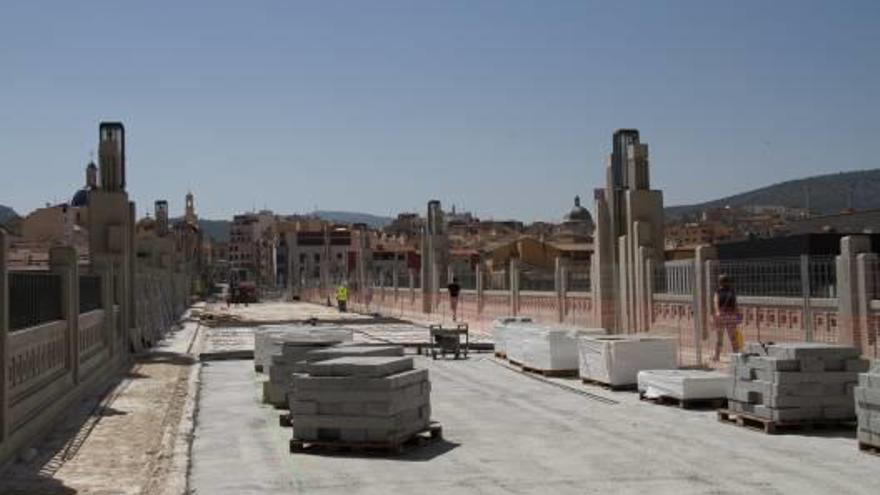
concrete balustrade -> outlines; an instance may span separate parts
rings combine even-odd
[[[7,234],[0,229],[0,464],[5,463],[55,425],[59,415],[99,384],[116,375],[129,360],[128,345],[121,337],[125,335],[150,335],[154,343],[171,327],[186,307],[191,281],[189,275],[166,269],[144,268],[138,272],[133,300],[137,302],[136,308],[129,310],[136,318],[138,327],[131,334],[124,331],[123,307],[129,297],[113,294],[119,283],[112,261],[97,259],[90,268],[89,274],[100,278],[100,308],[80,313],[80,269],[75,251],[68,247],[55,247],[50,252],[50,272],[61,279],[61,319],[41,322],[30,327],[10,331],[9,322],[10,287],[7,265]],[[45,277],[45,273],[24,276]]]

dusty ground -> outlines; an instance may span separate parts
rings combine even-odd
[[[13,464],[0,478],[0,494],[30,494],[35,493],[58,494],[148,494],[181,493],[185,490],[189,428],[185,426],[187,416],[191,416],[192,396],[196,367],[193,353],[198,324],[188,321],[152,352],[137,359],[132,368],[115,383],[82,401],[36,449],[34,460]]]

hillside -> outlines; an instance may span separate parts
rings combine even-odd
[[[870,170],[823,175],[783,182],[719,199],[697,204],[666,207],[665,212],[668,217],[679,217],[692,215],[709,208],[729,206],[735,207],[772,205],[801,208],[806,207],[807,190],[809,193],[811,213],[820,215],[837,213],[850,206],[857,210],[873,209],[880,208],[880,169]]]
[[[381,228],[386,226],[392,222],[392,218],[357,212],[335,211],[328,211],[319,210],[309,214],[325,220],[339,223],[348,224],[363,223],[373,228]]]

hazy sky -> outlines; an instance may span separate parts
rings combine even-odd
[[[880,128],[880,1],[862,1],[501,1],[289,1],[1,2],[0,8],[0,202],[24,213],[48,201],[66,201],[83,182],[83,169],[96,145],[99,120],[122,120],[127,127],[129,188],[142,214],[156,198],[167,198],[175,215],[190,187],[202,217],[221,218],[255,207],[285,212],[339,208],[381,214],[423,208],[429,198],[464,206],[484,217],[557,220],[580,193],[592,207],[592,189],[604,183],[604,165],[614,128],[637,127],[650,147],[653,185],[664,190],[667,205],[710,199],[793,177],[879,167],[877,132]]]

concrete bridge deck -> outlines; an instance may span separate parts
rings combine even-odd
[[[877,493],[872,475],[880,459],[857,451],[852,432],[837,432],[771,436],[718,423],[713,412],[695,412],[640,403],[634,393],[611,392],[562,379],[545,381],[508,369],[487,354],[477,354],[467,361],[416,361],[431,370],[433,417],[444,425],[445,441],[393,458],[341,457],[287,453],[290,430],[279,428],[276,409],[259,404],[259,388],[252,361],[198,362],[195,358],[205,347],[247,346],[247,331],[235,337],[190,322],[171,334],[156,352],[142,356],[127,375],[108,385],[108,393],[85,400],[33,453],[0,475],[0,493],[88,493],[125,494],[221,493],[410,493],[426,490],[442,493],[686,493]],[[319,310],[310,304],[294,304],[273,311],[302,314]]]

